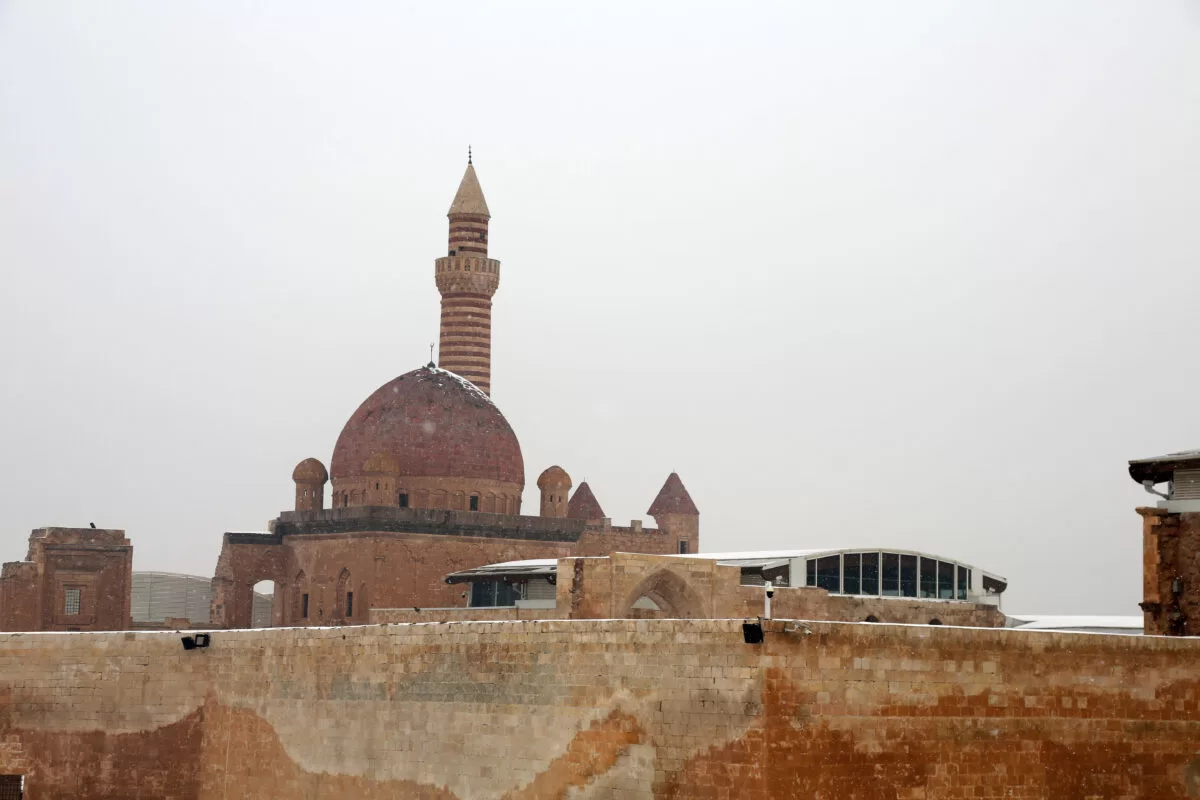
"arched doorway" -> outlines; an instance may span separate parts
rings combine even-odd
[[[700,618],[704,616],[704,604],[701,597],[682,577],[667,569],[662,569],[645,578],[634,590],[627,595],[621,615],[626,618],[648,617],[685,619]]]

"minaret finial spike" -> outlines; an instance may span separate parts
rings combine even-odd
[[[472,165],[472,149],[470,144],[468,147],[468,165]]]
[[[435,366],[434,355],[434,348],[435,344],[431,342],[429,346],[430,348],[430,360],[428,365],[431,369]]]

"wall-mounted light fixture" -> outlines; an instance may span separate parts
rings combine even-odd
[[[199,648],[207,648],[210,643],[210,634],[204,633],[200,633],[193,636],[185,636],[181,638],[182,644],[185,650],[191,650]]]

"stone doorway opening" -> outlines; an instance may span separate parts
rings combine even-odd
[[[251,628],[264,628],[273,626],[274,608],[278,592],[278,588],[274,580],[263,580],[253,585],[251,624]]]

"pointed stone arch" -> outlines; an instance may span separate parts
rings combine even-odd
[[[666,618],[676,618],[685,619],[702,618],[706,616],[703,599],[695,589],[683,578],[671,570],[663,568],[646,577],[626,596],[620,617],[645,616],[634,611],[635,604],[640,609],[647,609],[648,604],[639,602],[646,598],[659,610],[654,615]]]

